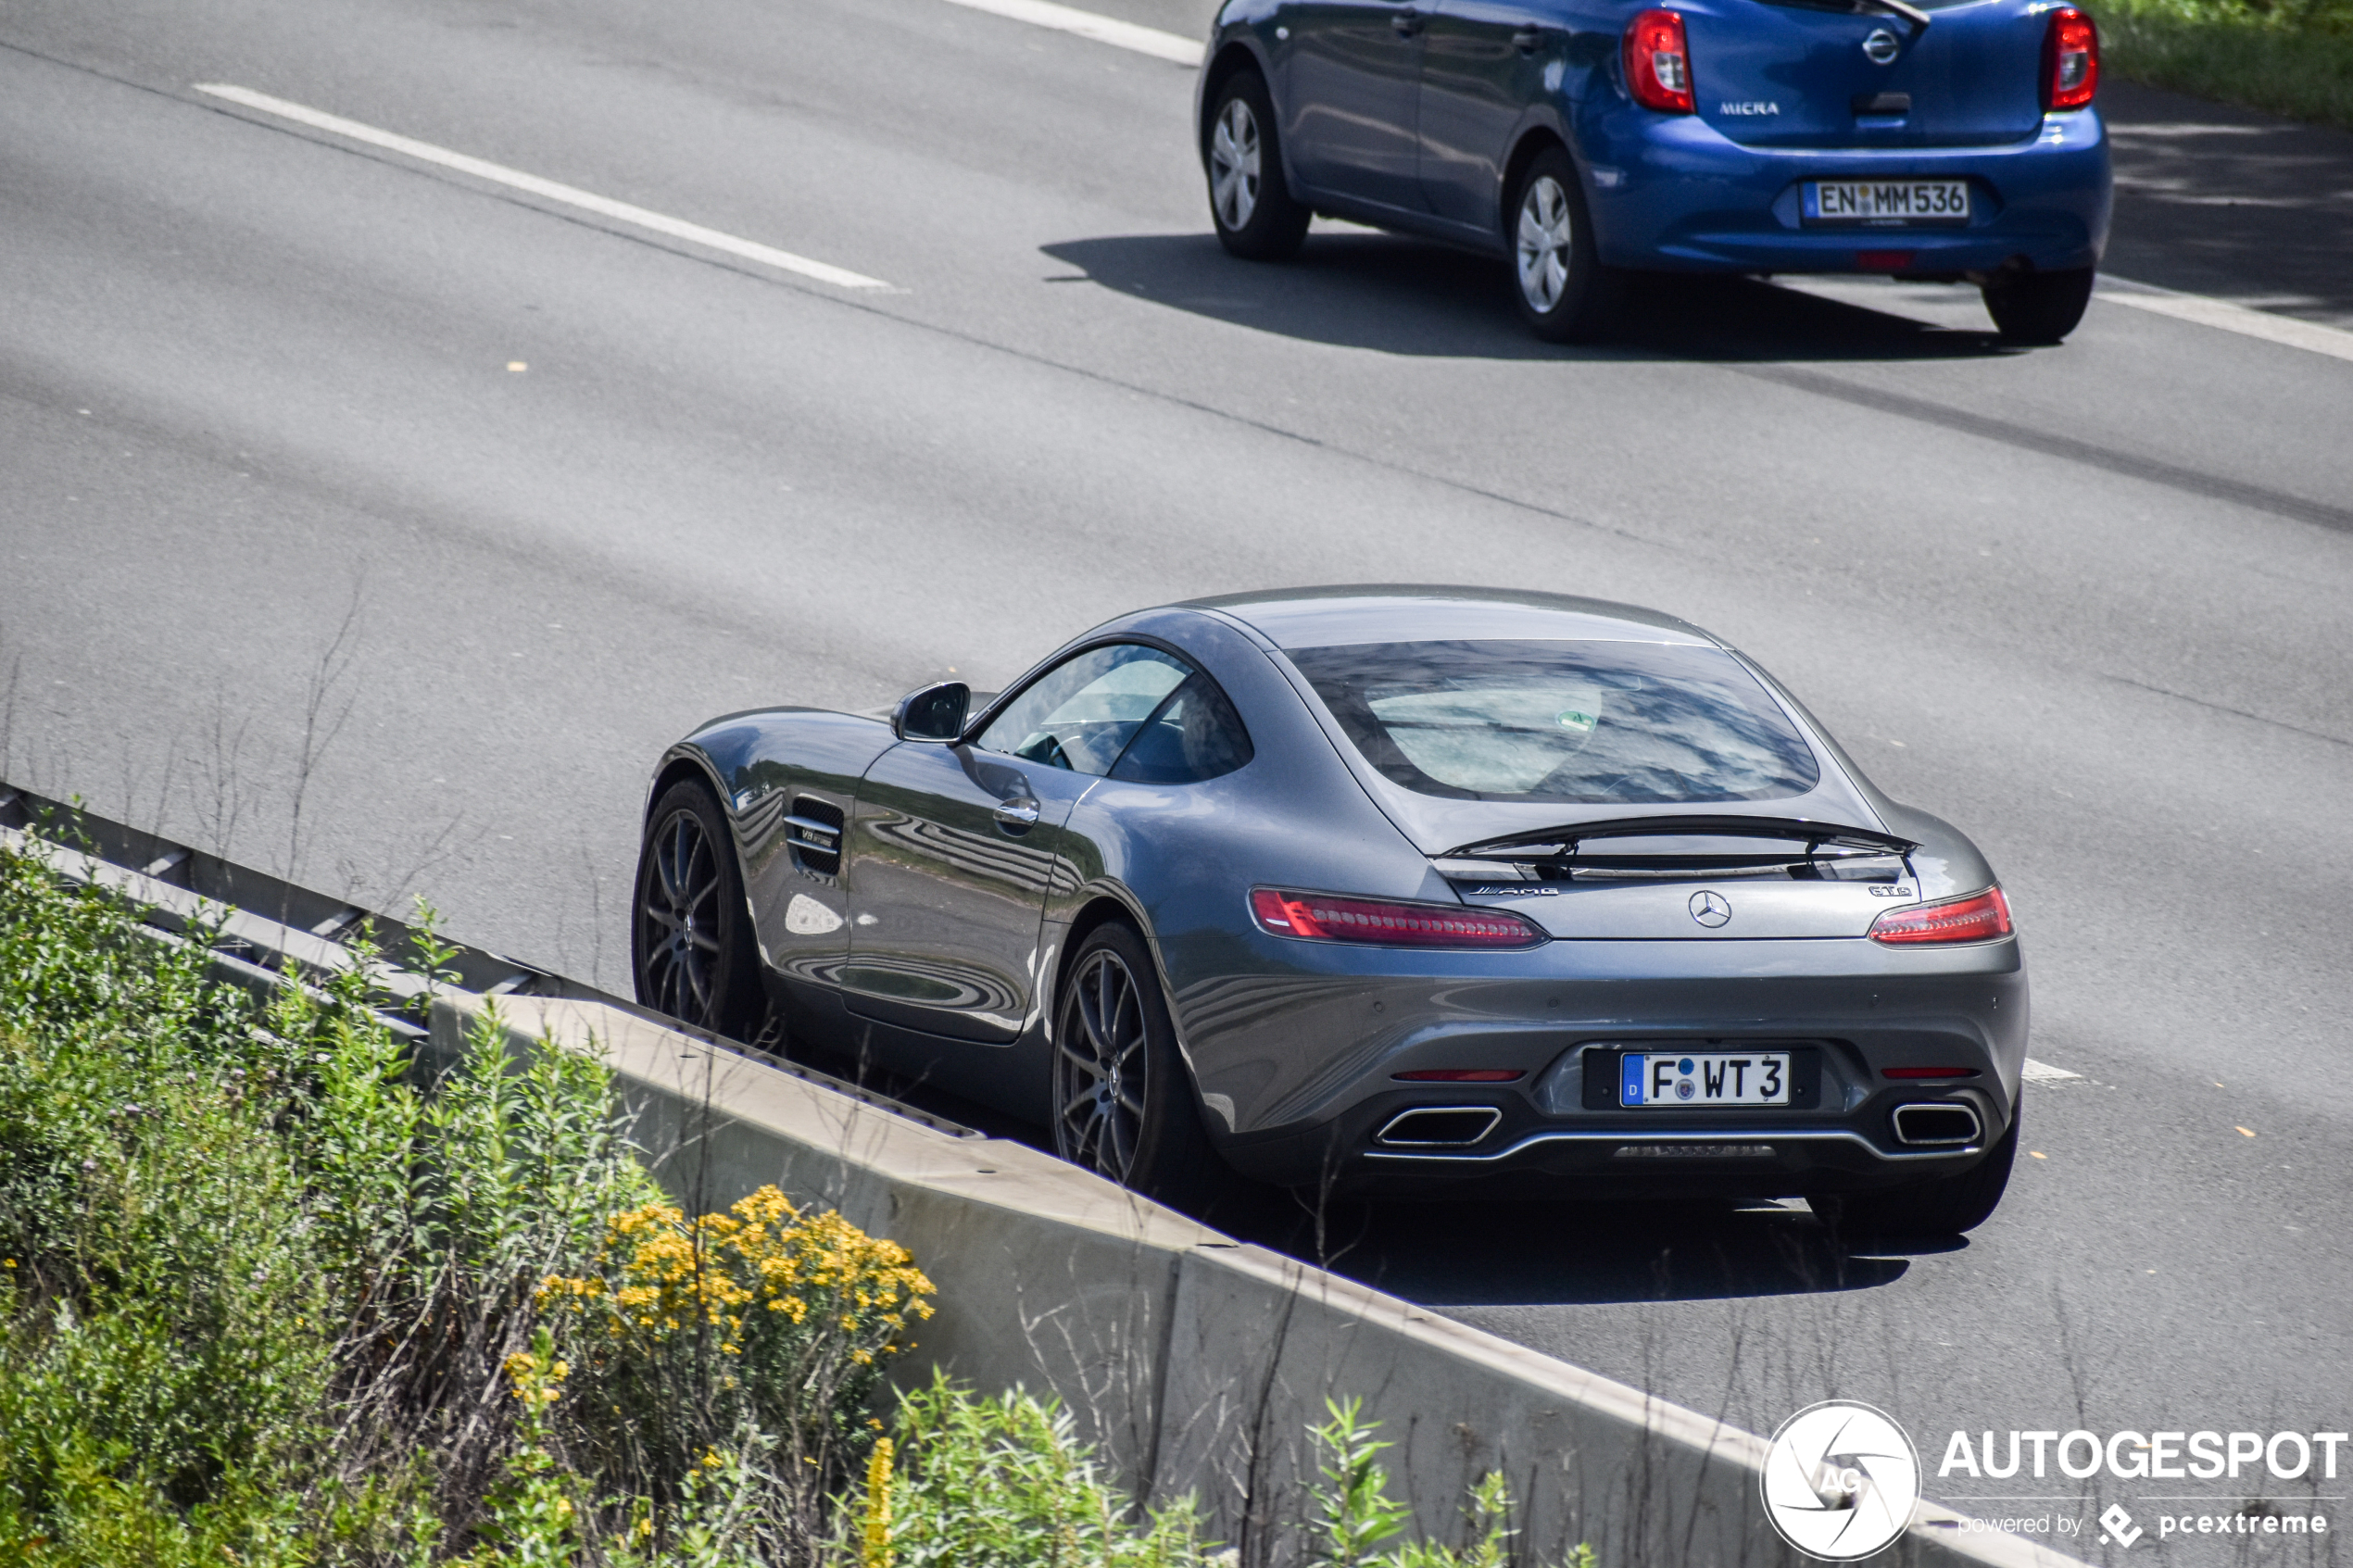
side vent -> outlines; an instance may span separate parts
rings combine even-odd
[[[831,877],[838,875],[841,862],[841,838],[846,820],[840,808],[806,796],[795,797],[791,813],[786,819],[786,837],[797,867],[812,873]]]

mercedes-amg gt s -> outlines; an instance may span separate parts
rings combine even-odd
[[[635,893],[633,955],[639,999],[691,1022],[748,1038],[773,1007],[792,1041],[844,1050],[1048,1126],[1064,1158],[1180,1202],[1223,1173],[1302,1187],[1412,1194],[1801,1196],[1867,1226],[1952,1232],[1982,1223],[2001,1198],[2017,1142],[2029,992],[2007,903],[1985,858],[1955,827],[1881,795],[1789,692],[1731,646],[1674,617],[1590,600],[1479,589],[1349,587],[1234,596],[1138,611],[1084,633],[985,702],[952,682],[911,693],[888,717],[782,708],[715,719],[670,748],[654,773]]]

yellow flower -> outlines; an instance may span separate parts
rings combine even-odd
[[[893,1553],[890,1541],[892,1519],[891,1495],[893,1443],[887,1436],[876,1440],[866,1467],[866,1499],[862,1532],[861,1568],[892,1568]]]

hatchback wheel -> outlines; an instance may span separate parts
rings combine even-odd
[[[2021,345],[2057,345],[2080,324],[2093,293],[2095,270],[2088,268],[2060,271],[2015,273],[1987,282],[1981,287],[1984,304],[2003,339]]]
[[[1206,130],[1204,150],[1213,217],[1220,241],[1230,253],[1248,259],[1280,260],[1296,253],[1306,233],[1311,213],[1290,196],[1283,172],[1273,107],[1265,81],[1256,69],[1246,68],[1230,74],[1219,87]]]
[[[1065,975],[1056,1016],[1052,1099],[1055,1150],[1063,1158],[1139,1192],[1183,1207],[1198,1207],[1215,1196],[1223,1185],[1225,1165],[1209,1142],[1189,1074],[1176,1047],[1174,1031],[1150,956],[1139,933],[1124,923],[1101,925],[1082,942]]]
[[[727,824],[715,797],[698,782],[682,781],[664,792],[649,815],[636,875],[632,924],[633,970],[637,1001],[684,1022],[736,1039],[749,1039],[763,1011],[746,900]]]
[[[1538,336],[1554,342],[1588,341],[1599,335],[1616,317],[1623,295],[1623,274],[1601,265],[1575,165],[1566,151],[1554,146],[1539,154],[1522,173],[1511,205],[1515,300],[1524,320]]]

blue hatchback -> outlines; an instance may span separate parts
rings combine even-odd
[[[1199,83],[1198,125],[1218,236],[1235,255],[1269,260],[1294,253],[1314,213],[1466,245],[1512,259],[1516,306],[1535,332],[1556,341],[1590,338],[1609,326],[1629,270],[1872,274],[1978,283],[1996,326],[2010,341],[2055,343],[2075,326],[2088,303],[2111,211],[2110,154],[2097,110],[2098,35],[2088,15],[2048,0],[1680,0],[1669,10],[1629,0],[1227,0]]]

